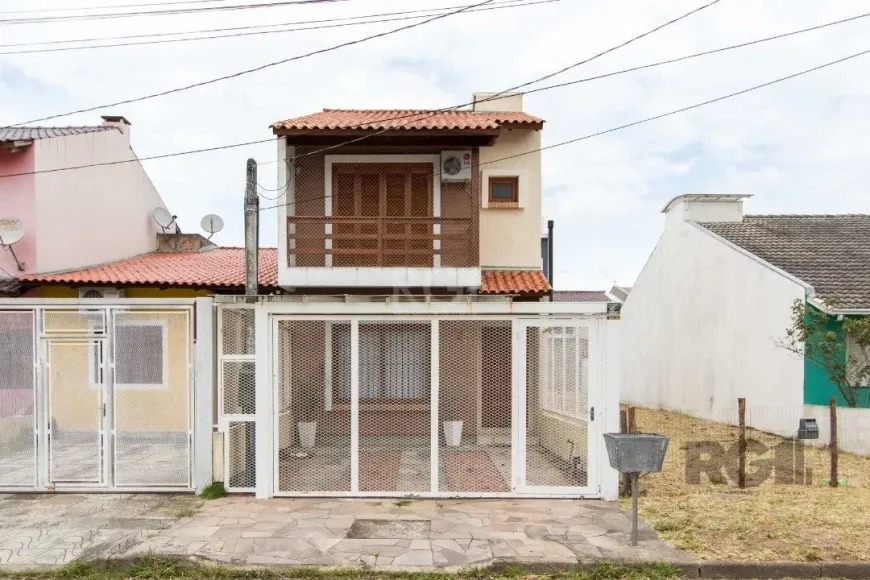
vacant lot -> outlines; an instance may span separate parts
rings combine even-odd
[[[813,483],[809,485],[778,485],[772,477],[754,487],[742,490],[728,477],[713,477],[714,482],[702,474],[700,485],[687,485],[686,480],[686,454],[696,440],[721,441],[728,448],[737,438],[737,429],[728,425],[698,420],[681,414],[637,408],[636,414],[638,431],[668,434],[671,440],[663,472],[642,477],[641,517],[649,521],[668,543],[703,560],[869,561],[870,556],[870,459],[841,453],[839,461],[839,480],[847,483],[842,487],[830,488],[827,484],[830,463],[827,450],[806,447],[805,466],[813,471]],[[748,429],[746,437],[772,447],[786,440],[779,437]],[[747,457],[747,473],[752,474],[756,468],[752,462],[758,460],[774,460],[771,452],[761,456],[751,455]]]

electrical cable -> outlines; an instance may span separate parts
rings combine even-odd
[[[131,47],[188,42],[278,34],[347,27],[426,18],[426,15],[406,16],[361,21],[336,23],[295,28],[274,30],[265,30],[213,35],[200,37],[163,39],[140,42],[124,42],[108,44],[19,50],[0,51],[0,55],[8,55],[31,54],[101,49],[108,48]],[[515,0],[509,0],[512,4],[505,6],[495,6],[470,9],[465,13],[521,7],[559,2],[564,0],[530,0],[524,3],[519,3]],[[248,27],[249,28],[261,28],[265,25]],[[165,34],[179,34],[177,33],[162,33]]]
[[[525,95],[602,79],[637,71],[705,56],[776,40],[849,22],[870,16],[870,12],[844,19],[759,39],[746,42],[665,60],[593,76],[528,90],[516,94]],[[283,187],[270,189],[260,186],[264,191],[273,191],[286,190],[286,183]],[[404,117],[395,117],[383,120],[387,121]],[[276,161],[268,161],[261,164],[270,164]],[[317,153],[323,150],[319,150],[311,153]]]
[[[425,25],[466,11],[472,8],[482,6],[490,3],[494,0],[484,0],[483,2],[429,18],[421,22],[417,22],[394,29],[303,54],[272,62],[226,75],[195,83],[135,98],[85,108],[65,113],[52,115],[10,125],[17,126],[68,116],[75,114],[94,111],[99,109],[132,103],[180,92],[230,79],[235,78],[277,66],[361,43]]]
[[[652,34],[670,25],[678,22],[713,5],[717,4],[720,0],[713,0],[680,16],[672,19],[648,31],[630,38],[623,42],[598,53],[588,58],[573,63],[556,71],[496,93],[478,101],[469,102],[441,109],[437,109],[430,111],[425,111],[422,117],[413,118],[397,126],[391,126],[357,138],[296,156],[292,157],[293,161],[301,157],[317,154],[356,143],[402,127],[414,122],[418,122],[448,111],[452,111],[466,106],[473,105],[477,102],[485,102],[497,99],[506,94],[536,83],[553,77],[594,60]],[[267,191],[275,191],[286,190],[288,183],[273,189],[261,188]],[[379,122],[383,123],[392,119],[385,119]],[[411,117],[420,114],[412,112]]]
[[[382,17],[447,11],[463,7],[463,5],[437,8],[390,12],[334,18],[294,21],[270,24],[263,24],[172,32],[167,32],[127,35],[95,37],[49,41],[37,41],[17,43],[0,44],[0,48],[39,46],[44,46],[85,42],[96,42],[118,40],[129,40],[145,38],[154,38],[192,34],[203,34],[219,32],[228,32],[287,26],[340,22]],[[491,6],[522,2],[526,0],[498,0],[493,2]]]
[[[869,49],[830,62],[760,84],[735,92],[671,111],[579,137],[527,151],[477,164],[478,167],[560,147],[590,139],[678,114],[738,96],[776,84],[869,54]],[[295,202],[279,204],[259,209],[262,211],[295,204]],[[315,201],[317,198],[303,200],[302,202]],[[439,176],[440,172],[432,177]],[[327,195],[321,199],[326,199]]]
[[[134,159],[104,162],[75,166],[16,173],[14,174],[0,175],[0,179],[45,173],[49,173],[133,162],[154,160],[209,152],[271,142],[275,141],[274,136],[270,138],[238,143],[157,155]],[[681,61],[705,55],[747,46],[800,33],[835,24],[829,23],[820,26],[782,34],[757,40],[667,60],[577,80],[538,88],[525,91],[519,94],[528,94],[609,77],[615,75],[653,67],[658,65]],[[827,64],[822,67],[828,66],[866,54],[862,52]],[[268,164],[277,162],[273,160],[261,164]],[[812,69],[804,72],[811,72],[817,69]],[[405,116],[395,118],[405,118]]]
[[[283,0],[277,2],[249,4],[240,4],[225,6],[214,6],[194,8],[178,8],[166,10],[140,11],[93,14],[51,16],[24,18],[0,19],[0,25],[38,24],[80,21],[132,18],[137,18],[145,16],[160,16],[190,14],[205,12],[234,11],[277,7],[322,4],[352,1],[350,0]]]
[[[110,5],[79,7],[57,8],[29,9],[6,11],[0,11],[0,14],[16,14],[33,13],[56,12],[65,12],[80,11],[97,10],[110,8],[114,9],[159,6],[170,6],[186,4],[201,4],[223,2],[230,0],[181,0],[179,1],[157,2],[134,4]]]

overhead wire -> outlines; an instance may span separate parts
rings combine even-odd
[[[10,126],[17,126],[59,118],[81,113],[94,111],[99,109],[138,102],[184,91],[239,77],[291,62],[380,38],[425,25],[466,11],[472,8],[487,5],[494,0],[485,0],[479,3],[467,6],[447,13],[434,16],[420,22],[416,22],[383,32],[298,55],[235,72],[230,74],[183,86],[138,97],[76,110],[70,112],[52,115],[14,124]]]
[[[226,2],[231,0],[169,0],[171,1],[130,4],[116,4],[93,6],[54,8],[29,9],[5,11],[0,11],[0,14],[17,14],[32,13],[55,12],[86,11],[91,10],[111,9],[132,8],[158,6],[170,6],[188,4],[201,4],[222,2]]]
[[[226,6],[212,6],[193,8],[179,8],[164,10],[139,11],[93,14],[49,16],[24,18],[0,19],[0,25],[41,24],[50,24],[64,22],[132,18],[137,18],[145,16],[161,16],[191,14],[197,14],[203,12],[210,12],[233,11],[281,7],[295,5],[293,6],[324,4],[353,1],[351,0],[281,0],[276,2],[239,4]]]
[[[408,15],[394,17],[327,24],[275,30],[261,30],[185,38],[168,38],[139,42],[122,42],[106,44],[78,46],[55,47],[0,51],[0,55],[9,55],[32,54],[75,51],[84,50],[94,50],[108,48],[131,47],[193,42],[229,38],[237,38],[318,30],[375,24],[398,21],[421,19],[427,15]],[[515,0],[505,0],[511,4],[470,9],[466,13],[522,7],[559,2],[564,0],[529,0],[522,2]],[[274,25],[257,25],[249,27],[236,27],[239,28],[261,28]],[[24,46],[12,44],[13,45],[0,45],[0,48],[7,47]],[[25,45],[37,45],[42,43],[25,43]],[[160,35],[177,34],[181,33],[161,33]],[[72,41],[53,41],[57,43],[64,43]],[[334,19],[338,21],[347,19]]]
[[[532,80],[512,87],[491,95],[479,101],[472,101],[444,108],[427,111],[420,117],[416,112],[404,117],[415,117],[397,126],[391,126],[360,137],[293,157],[293,161],[301,157],[317,154],[356,143],[402,127],[414,122],[422,121],[442,113],[455,110],[481,102],[495,100],[506,94],[553,77],[590,62],[648,36],[666,27],[676,23],[716,4],[722,0],[713,0],[705,4],[640,34],[634,36],[625,41],[584,59]],[[261,188],[267,191],[275,191],[286,190],[290,180],[285,184],[274,189]],[[383,119],[381,122],[389,121],[394,119]]]
[[[735,97],[798,77],[869,54],[869,49],[851,55],[760,84],[715,98],[660,114],[567,140],[515,154],[479,163],[478,167],[552,149],[598,137],[685,112]],[[278,208],[284,206],[294,205],[296,202],[283,203],[259,209],[263,211]],[[303,200],[299,203],[313,201],[319,198]],[[433,175],[433,178],[440,176],[440,172]],[[331,196],[325,196],[321,199],[325,199]]]
[[[532,89],[518,93],[524,95],[591,81],[671,63],[752,45],[830,26],[839,23],[870,15],[866,14],[839,21],[828,23],[805,29],[798,30],[756,40],[657,62],[567,82]],[[245,142],[150,156],[132,159],[88,164],[83,165],[30,171],[12,174],[0,175],[0,179],[45,173],[49,173],[81,169],[141,161],[156,160],[187,155],[204,153],[253,145],[274,142],[274,136],[269,138]],[[865,53],[858,54],[824,65],[829,66]],[[261,165],[275,163],[276,160],[261,163]],[[408,115],[393,118],[404,118]]]
[[[95,42],[117,40],[130,40],[142,38],[156,38],[168,36],[176,36],[190,34],[203,34],[217,32],[228,32],[266,28],[274,28],[284,26],[292,26],[308,24],[317,24],[350,21],[371,18],[378,18],[386,16],[391,16],[440,12],[463,7],[464,5],[433,8],[388,12],[350,16],[335,18],[300,20],[279,23],[250,25],[169,32],[162,32],[128,35],[108,36],[46,41],[33,41],[29,42],[0,44],[0,48],[21,47],[89,42]],[[513,4],[527,0],[496,0],[491,5]]]

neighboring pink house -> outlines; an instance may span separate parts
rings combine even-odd
[[[161,230],[151,217],[153,210],[165,204],[130,146],[131,125],[123,116],[103,116],[103,125],[66,127],[0,127],[0,218],[17,218],[25,222],[26,234],[13,247],[20,266],[9,251],[0,249],[0,294],[17,294],[17,289],[9,277],[74,269],[113,261],[156,250],[156,234]],[[93,167],[65,170],[59,169],[97,164]]]

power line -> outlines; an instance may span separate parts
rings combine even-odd
[[[421,22],[417,22],[394,29],[303,54],[276,61],[227,75],[188,85],[139,97],[81,109],[65,113],[48,116],[11,125],[18,126],[96,110],[145,100],[179,92],[235,78],[298,60],[383,37],[428,24],[447,17],[464,12],[474,7],[479,7],[490,3],[494,0],[484,0],[483,2],[443,14],[436,15]]]
[[[352,22],[348,22],[275,30],[267,30],[222,34],[199,37],[162,39],[139,42],[123,42],[108,44],[65,47],[43,48],[23,50],[0,51],[0,55],[9,55],[28,54],[125,47],[147,46],[151,45],[199,41],[229,38],[277,34],[364,25],[425,18],[427,15],[405,16]],[[518,0],[507,0],[511,5],[492,6],[473,9],[469,9],[466,13],[530,6],[558,2],[563,0],[529,0],[520,4]],[[259,25],[240,28],[260,28],[273,25]],[[177,34],[181,33],[161,33],[160,35]],[[72,41],[54,41],[58,43],[64,43]],[[28,43],[33,46],[41,43]],[[15,45],[0,45],[0,47],[7,46],[17,46]]]
[[[721,0],[712,0],[712,1],[668,21],[648,31],[630,38],[623,42],[583,60],[573,63],[554,72],[521,84],[512,87],[491,95],[479,102],[494,100],[505,94],[553,77],[594,60],[652,34],[668,26],[676,23],[718,3]],[[445,108],[428,111],[421,117],[411,119],[397,127],[393,126],[347,141],[293,157],[294,162],[298,158],[320,153],[359,142],[406,125],[412,122],[424,120],[444,112],[458,109],[476,103],[474,101]],[[260,188],[269,191],[275,191],[286,190],[288,183],[275,189]],[[390,120],[385,118],[382,122]]]
[[[187,4],[199,4],[225,2],[230,0],[182,0],[180,1],[156,2],[133,4],[109,5],[82,7],[52,8],[24,10],[0,11],[0,14],[17,14],[32,13],[55,12],[65,12],[80,11],[97,10],[111,8],[130,8],[160,6],[169,6]]]
[[[556,148],[590,139],[685,112],[738,96],[788,80],[838,64],[870,53],[869,49],[821,65],[782,77],[729,94],[664,113],[608,129],[557,143],[477,164],[480,166],[512,159],[539,152]],[[283,203],[259,209],[262,211],[295,204],[295,202]],[[301,203],[317,200],[319,198],[300,200]],[[432,177],[439,176],[440,172]],[[327,195],[320,199],[326,199]]]
[[[330,3],[352,1],[350,0],[283,0],[276,2],[266,3],[240,4],[225,6],[210,6],[194,8],[179,8],[164,10],[139,11],[93,14],[52,16],[6,19],[0,20],[0,25],[39,24],[64,22],[130,18],[134,17],[194,14],[205,12],[213,12],[232,11],[279,7]]]
[[[532,89],[518,93],[525,95],[592,81],[672,63],[753,45],[835,25],[841,23],[869,16],[870,14],[865,14],[846,19],[781,34],[756,40],[657,62],[594,76]],[[96,163],[84,165],[18,173],[14,174],[0,175],[0,179],[45,173],[73,170],[140,161],[147,161],[209,152],[271,142],[275,141],[274,136],[270,138],[246,142],[151,156],[135,159]],[[407,118],[412,115],[402,115],[391,119]],[[261,165],[276,163],[274,160],[261,163]],[[841,61],[836,61],[829,64],[836,64]],[[860,53],[854,56],[859,56],[864,53]],[[268,191],[277,191],[276,188]]]

